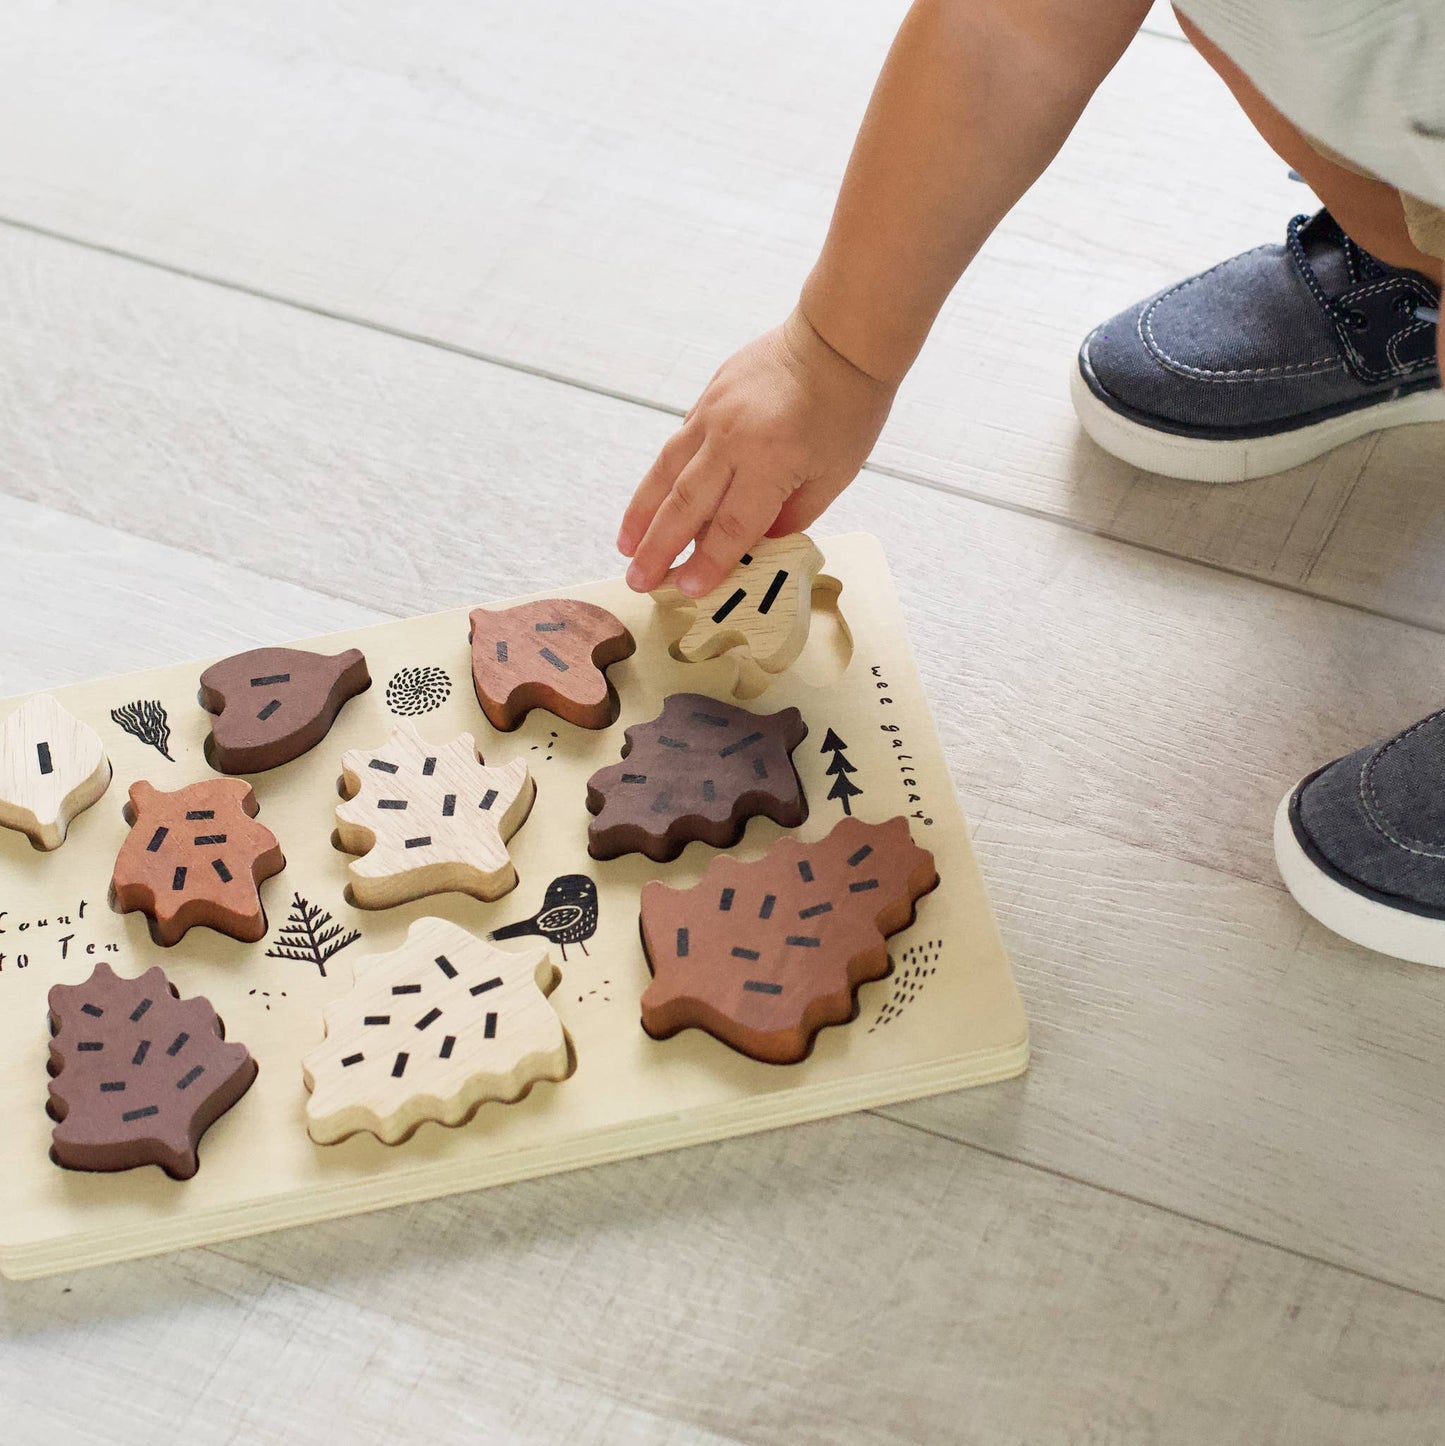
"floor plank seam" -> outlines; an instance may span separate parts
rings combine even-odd
[[[1344,1273],[1360,1280],[1402,1292],[1423,1301],[1445,1306],[1445,1296],[1333,1259],[1188,1212],[1130,1192],[1114,1188],[1065,1171],[1014,1156],[1002,1151],[897,1117],[887,1112],[897,1106],[870,1108],[866,1113],[900,1126],[1038,1173],[1226,1235],[1246,1243],[1277,1251],[1307,1263]]]

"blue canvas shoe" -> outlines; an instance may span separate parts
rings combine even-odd
[[[1445,712],[1435,714],[1393,738],[1342,758],[1304,779],[1283,801],[1275,819],[1275,851],[1282,878],[1299,905],[1331,930],[1370,949],[1415,962],[1445,967]]]
[[[1436,348],[1440,292],[1423,274],[1387,266],[1351,241],[1327,211],[1291,220],[1284,245],[1263,245],[1178,284],[1102,324],[1083,342],[1071,389],[1082,427],[1104,449],[1138,468],[1176,478],[1212,482],[1242,481],[1288,469],[1371,430],[1445,419]]]

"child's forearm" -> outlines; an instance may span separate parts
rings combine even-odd
[[[1119,57],[1150,7],[1147,0],[917,0],[902,26],[876,87],[852,156],[824,248],[802,291],[802,311],[819,335],[848,361],[879,380],[895,385],[907,373],[950,290],[992,230],[1050,162],[1096,88]]]

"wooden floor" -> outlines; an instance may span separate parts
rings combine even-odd
[[[1439,706],[1445,682],[1445,430],[1368,437],[1289,475],[1232,489],[1172,484],[1117,464],[1082,440],[1066,402],[1068,365],[1086,328],[1164,282],[1267,239],[1311,201],[1233,111],[1222,88],[1163,20],[1132,47],[1058,161],[989,246],[950,304],[867,473],[820,531],[874,530],[890,551],[928,688],[1034,1023],[1035,1064],[1023,1080],[972,1093],[55,1281],[0,1286],[0,1433],[8,1442],[997,1443],[1433,1443],[1445,1438],[1445,975],[1368,956],[1307,922],[1279,887],[1268,841],[1274,803],[1301,772]],[[198,6],[175,0],[24,0],[6,12],[0,94],[0,695],[614,573],[611,539],[629,488],[719,359],[786,309],[812,254],[900,0],[590,0]]]

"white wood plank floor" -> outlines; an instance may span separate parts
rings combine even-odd
[[[872,529],[892,556],[924,676],[1035,1025],[1034,1069],[1004,1087],[0,1292],[0,1386],[6,1442],[184,1442],[1433,1443],[1445,1437],[1445,1230],[1439,1211],[1445,976],[1368,956],[1309,925],[1278,886],[1267,841],[1272,804],[1299,772],[1437,706],[1445,670],[1440,428],[1364,440],[1293,475],[1240,489],[1181,488],[1119,468],[1079,440],[1066,410],[1065,369],[1082,330],[1150,288],[1271,235],[1307,205],[1162,14],[1126,57],[1054,170],[1011,219],[953,301],[874,461],[822,530]],[[0,44],[0,149],[0,694],[606,574],[621,499],[712,365],[786,306],[816,239],[899,0],[635,3],[187,6],[179,0],[21,0]]]

